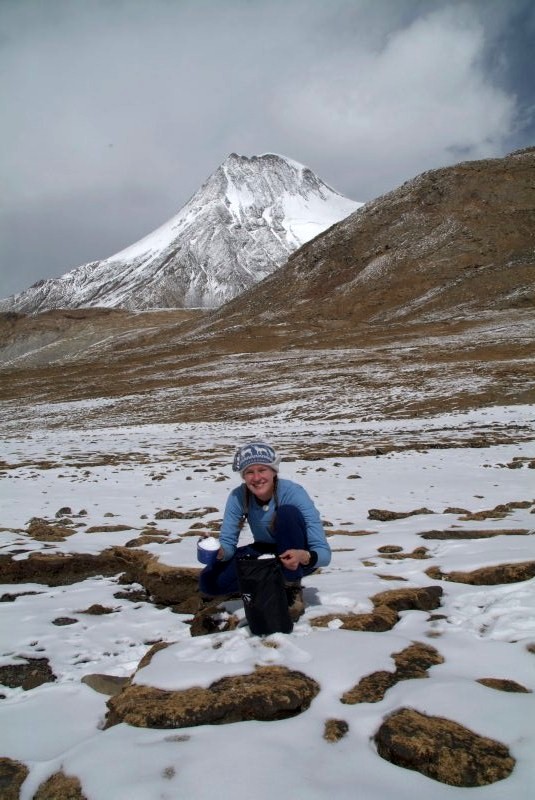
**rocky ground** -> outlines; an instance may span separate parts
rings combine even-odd
[[[502,785],[517,798],[529,797],[531,718],[516,711],[533,695],[533,513],[534,421],[529,405],[414,419],[304,423],[275,415],[254,420],[283,449],[285,474],[304,483],[320,506],[333,552],[333,563],[307,581],[305,614],[290,634],[257,639],[249,634],[240,600],[203,605],[197,594],[196,539],[204,533],[217,534],[226,494],[233,482],[228,459],[245,423],[206,423],[80,428],[77,403],[63,405],[61,428],[38,413],[24,434],[4,415],[2,485],[12,500],[2,518],[0,676],[4,730],[0,768],[6,798],[100,798],[138,796],[112,763],[120,758],[137,774],[123,730],[137,730],[143,738],[167,730],[183,748],[174,755],[161,743],[138,775],[152,776],[143,796],[158,798],[166,785],[183,792],[208,731],[229,729],[250,758],[272,738],[265,728],[256,730],[257,744],[250,744],[247,725],[275,725],[283,750],[286,724],[308,744],[293,769],[296,792],[307,771],[307,752],[320,759],[339,796],[349,798],[362,783],[362,770],[376,777],[367,788],[368,797],[408,797],[416,788],[409,774],[432,779],[434,797],[443,798],[438,787],[479,787],[482,792]],[[54,724],[44,709],[67,700],[91,708],[75,722],[62,712]],[[15,731],[31,709],[35,733],[30,742]],[[395,786],[380,762],[402,770]],[[104,419],[106,405],[85,403],[87,410]],[[214,785],[195,788],[200,797],[214,797]],[[339,748],[347,766],[341,771],[332,747]],[[228,758],[223,738],[216,736],[221,759]],[[328,788],[319,786],[309,796],[324,799]],[[106,781],[93,769],[106,761]]]

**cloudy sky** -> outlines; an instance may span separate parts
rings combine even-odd
[[[339,192],[360,202],[372,199],[425,170],[464,160],[498,156],[535,143],[535,2],[529,0],[137,0],[0,0],[0,81],[1,105],[0,298],[19,291],[41,278],[56,277],[85,262],[110,256],[170,219],[231,151],[247,156],[274,151],[306,164]]]

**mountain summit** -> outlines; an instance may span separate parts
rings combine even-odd
[[[58,278],[40,281],[28,289],[0,302],[0,310],[19,311],[32,313],[58,308],[103,307],[139,310],[158,308],[216,308],[241,293],[280,267],[296,249],[353,212],[362,204],[343,197],[318,178],[310,169],[292,160],[274,154],[246,157],[232,153],[172,219],[136,243],[105,260],[92,262],[79,267]]]
[[[322,329],[348,335],[364,325],[380,330],[397,326],[452,324],[454,320],[478,320],[485,316],[515,310],[532,314],[535,303],[535,196],[533,178],[535,171],[535,146],[500,158],[464,162],[423,173],[366,205],[358,214],[353,214],[292,254],[285,265],[263,282],[213,314],[213,324],[222,330],[244,336],[241,327],[276,326],[295,343],[298,332]]]

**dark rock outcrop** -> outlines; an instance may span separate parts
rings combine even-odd
[[[195,614],[190,624],[190,631],[192,636],[199,636],[218,632],[222,632],[234,630],[237,626],[239,621],[235,614],[229,613],[225,610],[225,604],[221,600],[217,600],[212,603],[203,604],[199,611]]]
[[[23,663],[5,665],[0,667],[0,684],[12,688],[20,687],[24,690],[30,690],[39,686],[45,683],[56,681],[56,677],[51,668],[48,659],[44,658],[32,658],[20,657]]]

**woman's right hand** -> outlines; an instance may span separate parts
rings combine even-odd
[[[216,559],[217,560],[221,561],[224,560],[224,551],[222,547],[221,546],[218,550],[217,554]]]

